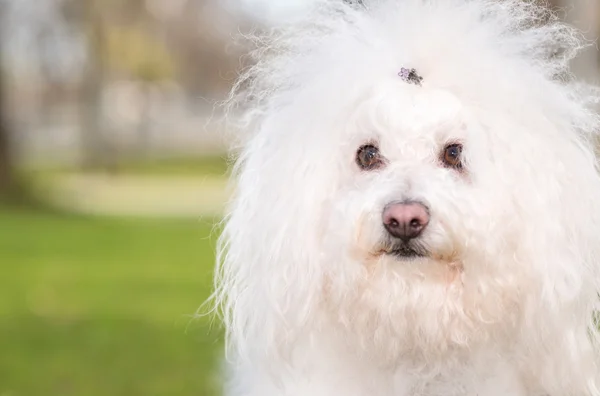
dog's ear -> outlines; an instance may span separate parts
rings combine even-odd
[[[524,243],[529,262],[534,268],[535,293],[526,293],[528,299],[523,315],[523,350],[532,351],[524,369],[540,380],[546,392],[553,394],[580,394],[599,395],[598,384],[600,372],[600,338],[598,318],[600,282],[600,181],[593,152],[593,145],[577,131],[568,126],[561,130],[555,126],[553,130],[548,131],[548,140],[540,144],[535,162],[544,157],[548,166],[532,169],[539,184],[529,189],[528,219],[524,223],[537,224],[544,229],[528,229],[524,234],[526,239]]]
[[[224,225],[224,230],[220,240],[215,298],[222,310],[228,333],[228,342],[237,354],[245,357],[284,352],[283,347],[302,330],[320,296],[321,279],[319,241],[319,225],[323,201],[332,187],[327,176],[328,169],[324,169],[322,161],[332,154],[317,141],[312,143],[305,130],[293,130],[301,127],[292,123],[281,124],[272,118],[251,141],[241,154],[234,173],[235,191]],[[282,134],[283,126],[289,129]]]

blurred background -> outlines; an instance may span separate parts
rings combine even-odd
[[[241,67],[245,67],[247,49],[235,43],[235,35],[253,29],[265,29],[298,16],[310,0],[0,0],[0,396],[75,395],[220,395],[222,334],[218,325],[212,326],[209,318],[192,318],[210,292],[217,226],[227,195],[226,135],[214,104],[225,97]],[[592,41],[599,36],[600,0],[557,0],[552,3],[561,17],[583,29]],[[599,81],[598,52],[593,45],[575,64],[575,72],[588,81]]]

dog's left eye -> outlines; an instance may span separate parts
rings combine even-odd
[[[383,159],[377,147],[369,144],[360,147],[356,154],[356,161],[360,168],[364,170],[372,170],[380,167],[383,163]]]
[[[462,169],[462,154],[463,148],[461,144],[451,144],[444,147],[441,157],[443,164],[447,167],[457,169]]]

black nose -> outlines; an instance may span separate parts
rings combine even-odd
[[[423,204],[416,202],[401,203],[395,202],[387,205],[384,210],[382,217],[383,225],[391,236],[406,241],[416,238],[422,234],[429,222],[430,218],[428,210]]]

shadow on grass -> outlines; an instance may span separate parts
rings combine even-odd
[[[50,203],[48,199],[48,190],[46,186],[38,181],[32,174],[21,173],[17,177],[17,182],[13,188],[0,194],[0,209],[6,211],[8,210],[23,213],[35,213],[59,216],[73,216],[74,214],[69,212]]]

